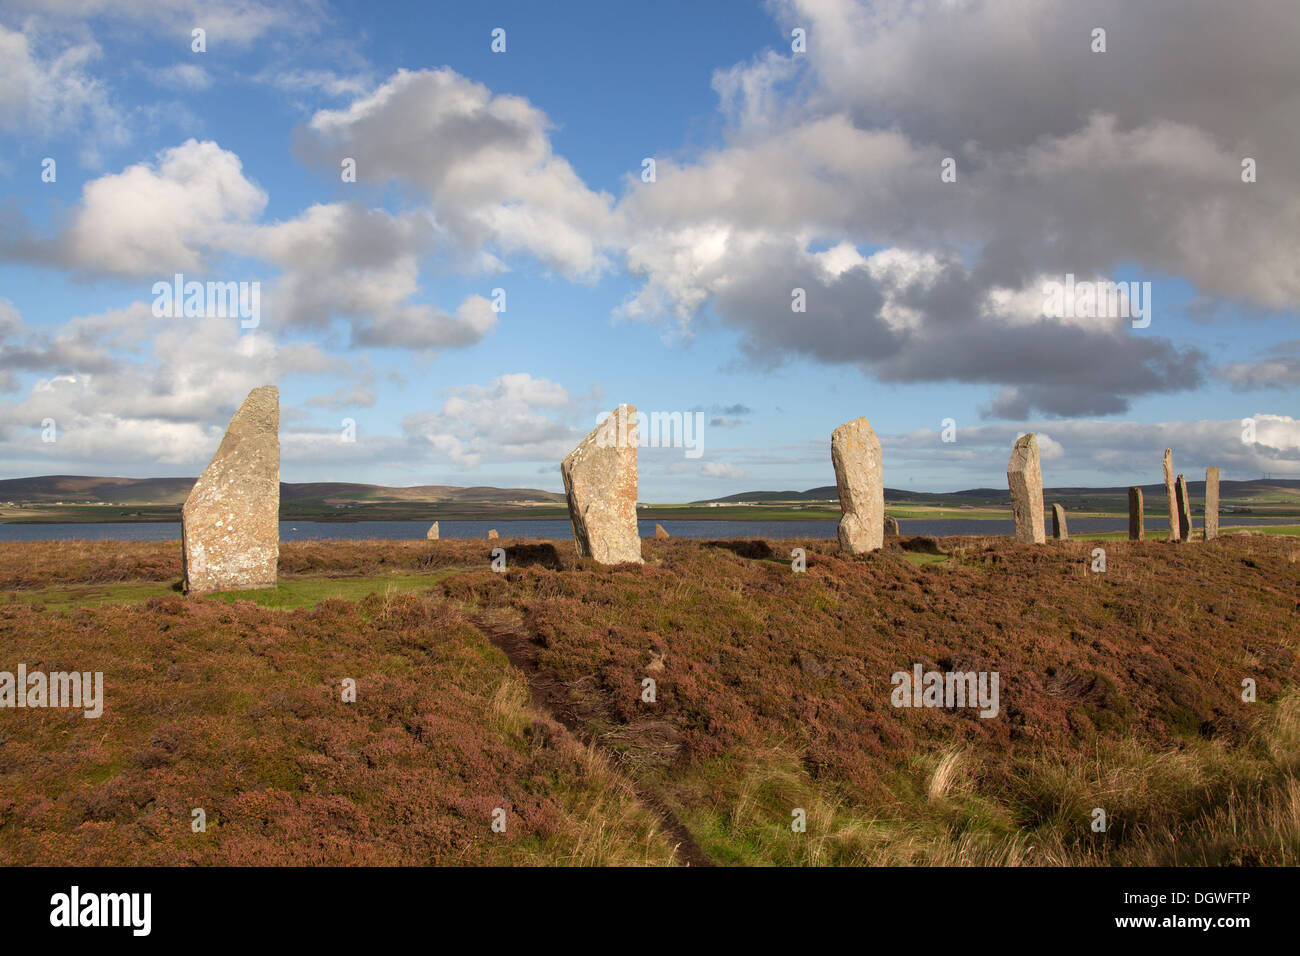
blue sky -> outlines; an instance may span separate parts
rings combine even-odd
[[[0,260],[0,478],[45,473],[180,475],[201,471],[238,403],[257,384],[281,386],[283,479],[559,488],[558,461],[613,404],[705,416],[701,456],[671,446],[641,450],[641,498],[663,502],[832,483],[828,434],[839,423],[865,415],[882,438],[888,486],[935,490],[1004,485],[1006,460],[1019,433],[1039,433],[1047,485],[1154,482],[1165,446],[1190,478],[1216,463],[1228,478],[1300,475],[1300,271],[1300,142],[1296,22],[1266,3],[1098,4],[1084,14],[1065,2],[988,4],[920,2],[352,4],[177,3],[161,15],[143,1],[63,0],[7,4],[0,16],[0,174],[6,196]],[[263,304],[256,329],[224,316],[154,317],[152,285],[179,272],[192,281],[259,282]],[[1118,315],[1043,316],[1043,282],[1084,279],[1151,283],[1151,325],[1138,329]],[[357,182],[341,181],[341,159],[357,160]],[[191,50],[193,27],[206,29],[206,51]],[[805,289],[807,311],[791,311],[793,288]],[[1245,156],[1258,163],[1257,180],[1241,181]],[[944,158],[955,158],[956,182],[940,180]],[[1096,26],[1107,28],[1107,50],[1091,49]],[[506,51],[492,52],[493,29],[505,29]],[[940,440],[946,418],[956,421],[956,442]],[[56,180],[41,181],[44,159],[56,160]]]

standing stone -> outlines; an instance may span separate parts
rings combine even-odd
[[[657,523],[655,527],[655,539],[667,539],[671,537],[669,533],[664,529],[662,525]]]
[[[1193,529],[1190,501],[1184,476],[1180,473],[1177,477],[1176,492],[1181,541],[1192,541]]]
[[[1068,532],[1065,509],[1058,503],[1052,505],[1053,534],[1053,538],[1057,540],[1068,540]]]
[[[1170,530],[1169,541],[1176,541],[1180,539],[1180,525],[1176,499],[1175,482],[1172,461],[1172,451],[1167,448],[1164,453],[1163,466],[1163,471],[1166,488]]]
[[[884,534],[886,539],[897,539],[900,535],[900,528],[898,520],[892,516],[886,516],[884,522]]]
[[[192,489],[182,509],[183,588],[188,593],[275,587],[277,580],[279,540],[280,452],[278,438],[279,409],[277,387],[265,386],[252,390],[232,419],[216,453]]]
[[[1205,486],[1204,525],[1204,540],[1210,540],[1218,537],[1219,525],[1219,490],[1220,472],[1219,467],[1207,467]]]
[[[1022,542],[1040,544],[1045,542],[1044,518],[1040,456],[1035,434],[1029,432],[1017,441],[1009,461],[1007,476],[1010,490],[1017,540]]]
[[[1143,491],[1138,485],[1129,488],[1129,540],[1144,540],[1144,512]]]
[[[571,522],[579,556],[592,558],[603,565],[642,561],[636,510],[638,487],[637,458],[638,434],[636,408],[625,404],[619,406],[562,461],[561,468]]]
[[[430,540],[438,540],[440,536],[439,531],[439,524],[436,520],[427,531],[426,538]]]
[[[488,540],[494,540],[499,539],[499,535],[496,529],[490,529],[487,534]]]
[[[884,537],[884,492],[880,441],[866,418],[860,417],[836,428],[831,436],[831,455],[842,512],[838,528],[838,535],[841,548],[851,553],[858,554],[882,548]]]

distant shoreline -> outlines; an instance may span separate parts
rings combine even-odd
[[[703,520],[642,515],[637,519],[640,537],[652,540],[660,523],[672,538],[682,540],[719,540],[776,541],[836,540],[837,521],[822,516],[811,520],[764,520],[760,518],[711,518]],[[179,541],[182,531],[180,521],[152,521],[129,522],[0,524],[0,545],[79,541],[98,542]],[[341,543],[374,540],[425,542],[428,524],[425,520],[320,522],[299,518],[281,519],[278,539],[284,544],[313,541]],[[467,520],[448,519],[440,521],[442,540],[483,540],[495,529],[503,540],[518,542],[559,542],[572,540],[571,522],[566,518],[496,520],[479,518]],[[1007,517],[1001,519],[916,517],[899,521],[901,538],[914,540],[958,538],[999,539],[1015,536],[1014,521]],[[1075,515],[1071,521],[1071,540],[1118,541],[1128,539],[1128,517],[1119,515],[1088,517]],[[1240,534],[1300,536],[1300,522],[1288,517],[1255,517],[1225,522],[1220,528],[1222,535]],[[1168,537],[1168,522],[1164,516],[1148,515],[1145,524],[1146,541],[1161,541]],[[1195,522],[1195,540],[1203,540],[1203,522]]]
[[[773,521],[838,521],[841,513],[837,510],[782,510],[758,508],[697,509],[666,506],[662,508],[638,509],[638,520],[664,520],[764,522]],[[352,514],[347,515],[281,514],[278,520],[338,524],[349,524],[366,522],[459,521],[523,522],[545,520],[568,520],[568,512],[539,509],[533,513],[490,514],[444,513],[433,512],[422,516],[403,516]],[[102,518],[48,514],[26,518],[0,517],[0,525],[80,524],[151,524],[180,522],[182,516],[178,512],[137,517],[106,516]],[[965,520],[1008,520],[1012,516],[1009,509],[1004,513],[985,512],[963,513],[953,508],[918,516],[912,508],[901,508],[896,511],[886,508],[886,514],[905,520],[922,520],[926,518],[945,518]],[[1089,511],[1086,516],[1126,520],[1127,514]],[[1261,517],[1289,517],[1268,515]]]

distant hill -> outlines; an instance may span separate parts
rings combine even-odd
[[[692,504],[751,502],[783,502],[838,501],[838,493],[835,485],[826,485],[802,491],[758,491],[739,493],[723,497],[698,501]],[[1007,490],[979,489],[947,493],[914,492],[886,487],[884,492],[886,501],[939,502],[962,498],[967,503],[982,503],[1007,500]]]
[[[564,506],[564,494],[526,488],[465,487],[438,485],[399,487],[337,482],[281,483],[281,503],[300,516],[310,511],[351,512],[353,506],[375,506],[385,514],[403,506],[434,504],[445,506],[507,505],[515,504]],[[0,480],[0,504],[10,501],[32,505],[97,504],[181,506],[192,488],[196,478],[131,478],[55,475]],[[1006,507],[1010,496],[1006,488],[979,488],[950,492],[918,492],[886,487],[885,500],[892,505],[910,504],[946,507]],[[1300,479],[1256,479],[1244,481],[1221,481],[1221,498],[1226,502],[1266,503],[1292,508],[1300,505]],[[1046,503],[1060,502],[1069,509],[1126,508],[1128,486],[1109,487],[1060,487],[1044,489]],[[803,491],[750,491],[699,501],[690,504],[838,501],[836,486],[828,484]],[[1149,510],[1164,507],[1164,483],[1153,483],[1142,486]],[[1204,481],[1188,481],[1189,492],[1194,499],[1204,498]]]
[[[885,487],[884,495],[887,502],[958,506],[1005,505],[1009,503],[1008,489],[979,488],[950,492],[918,492]],[[1300,479],[1223,480],[1220,484],[1221,499],[1274,498],[1288,500],[1300,498]],[[751,502],[796,502],[838,500],[836,485],[826,485],[802,491],[753,491],[698,501],[691,504]],[[1043,489],[1045,498],[1076,502],[1092,499],[1127,498],[1128,486],[1111,487],[1056,487]],[[1162,501],[1165,490],[1163,482],[1141,485],[1146,502],[1151,502],[1154,495],[1159,495]],[[1204,495],[1204,480],[1186,482],[1190,496],[1197,497]]]
[[[104,502],[118,504],[183,504],[196,480],[192,477],[136,479],[129,478],[56,475],[0,480],[0,501],[50,504],[61,500],[64,504]],[[281,502],[319,502],[327,504],[399,502],[500,503],[513,502],[564,503],[564,495],[535,489],[503,489],[491,487],[421,486],[398,488],[364,484],[327,482],[307,483],[281,482]]]

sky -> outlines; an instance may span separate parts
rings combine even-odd
[[[138,477],[197,475],[214,454],[229,419],[252,387],[280,387],[282,480],[561,488],[558,461],[618,403],[645,412],[639,498],[666,502],[833,484],[828,441],[835,426],[863,415],[880,437],[888,487],[932,491],[1001,486],[1016,437],[1037,433],[1047,487],[1156,483],[1165,447],[1191,481],[1216,464],[1226,479],[1300,476],[1300,6],[1266,0],[1009,0],[522,2],[361,3],[153,0],[3,0],[0,24],[0,478],[60,473]],[[197,296],[187,310],[163,299],[176,278],[244,293],[242,314]],[[1119,297],[1087,298],[1089,283],[1118,283]]]

